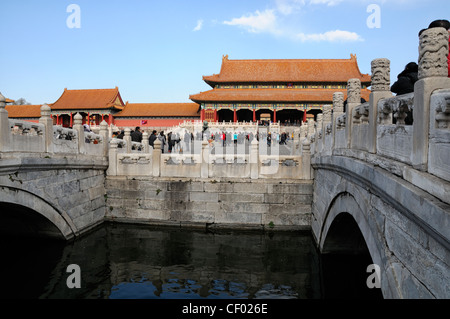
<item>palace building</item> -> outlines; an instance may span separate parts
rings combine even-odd
[[[71,90],[65,89],[60,98],[54,103],[50,105],[52,111],[52,115],[56,118],[56,125],[61,125],[67,127],[72,127],[73,123],[73,116],[79,112],[83,117],[83,124],[88,123],[92,125],[97,125],[104,120],[109,124],[113,124],[113,118],[114,114],[123,110],[125,106],[118,89],[118,86],[112,89]]]
[[[60,125],[64,127],[72,127],[74,114],[80,113],[83,118],[82,124],[87,123],[92,126],[98,125],[104,120],[110,125],[114,125],[120,127],[168,127],[177,125],[185,121],[200,120],[199,105],[195,103],[124,103],[120,94],[118,87],[111,89],[99,89],[71,90],[65,89],[60,98],[54,103],[50,104],[53,120],[55,125]],[[34,122],[38,122],[40,117],[40,109],[41,105],[7,105],[5,109],[9,112],[9,117]],[[12,100],[8,100],[7,103],[12,103]]]
[[[253,60],[230,60],[227,55],[223,57],[220,73],[209,76],[203,76],[203,80],[213,88],[211,90],[188,96],[194,103],[132,103],[124,102],[118,88],[110,89],[65,90],[56,102],[49,104],[55,124],[72,128],[74,115],[80,113],[83,118],[83,124],[98,125],[104,120],[110,125],[121,127],[166,127],[175,126],[186,121],[199,120],[236,122],[265,120],[289,124],[298,123],[309,117],[316,117],[325,104],[332,104],[333,92],[343,92],[346,99],[348,79],[359,78],[362,86],[361,98],[369,100],[371,77],[367,74],[362,74],[358,67],[356,56],[351,54],[350,59],[287,59]],[[39,121],[41,105],[7,105],[6,109],[10,117],[35,122]],[[8,103],[15,102],[8,99]]]
[[[203,80],[213,89],[199,94],[190,95],[190,99],[201,106],[201,120],[216,121],[247,121],[270,120],[274,122],[293,123],[302,121],[306,116],[311,117],[321,112],[323,105],[332,103],[332,97],[334,92],[343,92],[346,99],[347,87],[347,81],[352,78],[360,79],[362,87],[361,96],[365,101],[369,99],[371,80],[370,75],[361,73],[357,63],[356,55],[351,54],[350,59],[282,59],[260,60],[230,60],[227,55],[223,57],[220,73],[209,76],[203,76]]]

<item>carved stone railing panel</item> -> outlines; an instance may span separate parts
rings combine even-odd
[[[432,94],[430,101],[430,125],[429,148],[429,163],[428,172],[446,180],[450,182],[450,103],[450,89],[443,89],[437,90]]]
[[[435,124],[436,129],[445,129],[450,130],[450,96],[446,96],[442,99],[439,99],[436,104],[436,108],[435,119],[436,123]]]
[[[367,124],[369,119],[369,103],[367,102],[362,104],[358,107],[358,113],[360,117],[360,123],[363,124]]]
[[[28,122],[26,121],[16,120],[10,119],[9,121],[12,134],[17,135],[39,136],[42,136],[45,129],[45,126],[41,124]]]
[[[378,104],[378,114],[379,124],[384,125],[393,123],[393,118],[396,119],[396,124],[401,125],[405,125],[405,119],[409,111],[411,115],[414,107],[414,93],[410,93],[386,99],[381,99]]]

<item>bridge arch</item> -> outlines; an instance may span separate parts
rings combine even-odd
[[[363,287],[366,283],[366,279],[371,273],[366,272],[367,266],[374,264],[379,265],[382,273],[385,270],[386,256],[383,256],[383,251],[382,245],[377,238],[380,238],[373,231],[367,218],[368,218],[369,202],[360,195],[358,190],[352,189],[359,195],[355,196],[347,191],[342,191],[336,194],[327,209],[320,233],[319,244],[319,248],[323,256],[333,255],[338,256],[346,256],[341,258],[348,258],[349,260],[344,266],[337,264],[328,265],[328,267],[336,267],[340,272],[344,272],[348,274],[358,273],[359,281],[359,286]],[[378,297],[390,295],[387,291],[391,291],[390,283],[386,282],[386,277],[382,275],[381,284],[381,292],[364,287],[367,295]],[[332,258],[326,257],[323,258],[329,263]],[[345,183],[342,185],[347,188],[349,185]]]
[[[0,226],[0,231],[4,232],[13,231],[12,233],[16,234],[38,236],[52,237],[64,239],[71,239],[78,233],[77,228],[73,223],[69,216],[65,213],[60,211],[41,197],[34,194],[28,191],[12,187],[0,185]]]
[[[437,298],[448,295],[448,285],[442,284],[448,277],[445,251],[449,246],[447,237],[448,231],[446,220],[447,206],[428,193],[406,181],[401,177],[385,169],[358,159],[342,156],[323,156],[312,160],[314,170],[314,197],[312,225],[313,234],[319,249],[330,249],[325,243],[334,220],[341,212],[350,214],[360,229],[369,250],[373,263],[380,266],[381,274],[381,290],[385,298]],[[416,262],[417,259],[427,260],[427,265],[439,265],[435,267],[425,266]]]

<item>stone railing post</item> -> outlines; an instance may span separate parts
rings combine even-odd
[[[132,152],[132,145],[131,134],[131,130],[128,128],[127,127],[124,131],[124,135],[123,140],[125,141],[126,145],[126,151],[128,154]]]
[[[208,178],[209,176],[209,144],[206,135],[205,135],[202,141],[201,161],[201,178]]]
[[[361,80],[354,78],[348,80],[347,89],[347,95],[346,118],[346,134],[347,148],[351,148],[351,144],[353,117],[353,111],[355,107],[361,104]]]
[[[371,63],[371,71],[372,75],[371,80],[371,92],[369,96],[369,126],[367,146],[370,153],[376,153],[377,143],[378,110],[378,103],[381,99],[393,97],[390,91],[390,60],[383,58],[379,59],[374,59]]]
[[[143,145],[143,150],[146,155],[147,153],[148,155],[150,146],[149,143],[149,136],[148,132],[145,131],[142,136],[142,142],[141,142]]]
[[[443,28],[432,28],[426,30],[420,35],[419,42],[419,66],[418,73],[419,79],[414,86],[413,132],[413,145],[411,157],[411,161],[414,168],[426,171],[428,167],[428,153],[430,125],[430,101],[431,95],[435,90],[450,87],[450,78],[448,78],[448,69],[447,58],[449,51],[448,43],[449,37],[448,31]]]
[[[108,156],[109,139],[108,124],[104,119],[100,124],[100,136],[102,137],[103,143],[103,156]]]
[[[342,115],[343,115],[344,111],[344,93],[340,92],[336,92],[334,93],[333,94],[333,102],[332,123],[332,150],[334,149],[335,145],[335,138],[337,126],[337,118]]]
[[[310,138],[315,134],[315,121],[312,119],[308,119],[307,124],[307,137]]]
[[[300,140],[300,132],[301,130],[297,128],[295,128],[294,131],[293,143],[291,151],[291,155],[298,155],[299,146]]]
[[[8,113],[6,109],[5,110],[6,104],[6,99],[0,92],[0,151],[7,151],[10,147],[10,140],[11,132],[9,122]]]
[[[158,177],[160,176],[161,168],[160,169],[161,161],[161,141],[157,138],[154,142],[154,147],[152,153],[152,174],[153,176]]]
[[[109,163],[107,171],[107,175],[112,176],[117,176],[117,165],[118,161],[117,160],[118,148],[118,144],[115,143],[111,143],[109,146],[109,150],[108,155]],[[108,144],[110,143],[108,142],[107,142]]]
[[[324,136],[322,128],[323,130],[323,113],[318,113],[320,114],[317,114],[316,133],[315,134],[315,153],[321,153],[323,148],[323,144]]]
[[[311,179],[312,175],[311,174],[311,159],[310,142],[308,138],[302,141],[302,179],[307,179],[307,180]]]
[[[85,138],[84,129],[82,123],[82,118],[81,114],[77,113],[74,117],[73,120],[73,130],[74,128],[77,132],[78,138],[78,147],[79,153],[84,153],[85,151]]]
[[[321,131],[323,127],[323,113],[319,113],[318,115],[317,113],[317,131]]]
[[[323,106],[323,124],[322,129],[324,133],[326,128],[326,127],[330,122],[331,124],[332,118],[332,105],[328,104],[327,104]]]
[[[53,120],[51,116],[51,109],[47,104],[43,104],[40,109],[41,113],[41,118],[40,116],[39,122],[45,126],[44,132],[45,146],[45,151],[47,152],[51,152],[52,150],[53,136]]]
[[[259,153],[258,146],[259,148],[259,143],[255,137],[252,141],[251,143],[250,158],[250,171],[251,179],[258,179],[259,177],[259,159],[258,157]]]

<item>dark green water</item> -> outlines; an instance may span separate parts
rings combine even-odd
[[[373,292],[365,290],[367,260],[356,260],[352,257],[322,258],[317,252],[310,232],[276,232],[272,233],[223,231],[216,233],[183,229],[161,228],[157,229],[142,225],[112,224],[107,223],[88,234],[70,243],[24,238],[0,237],[2,256],[1,271],[3,278],[0,298],[120,299],[196,299],[201,298],[216,299],[239,298],[250,299],[263,298],[267,299],[282,298],[308,299],[373,297]],[[72,274],[66,271],[71,263],[80,266],[81,288],[68,289],[67,278]],[[360,265],[358,271],[354,273],[355,265]]]

